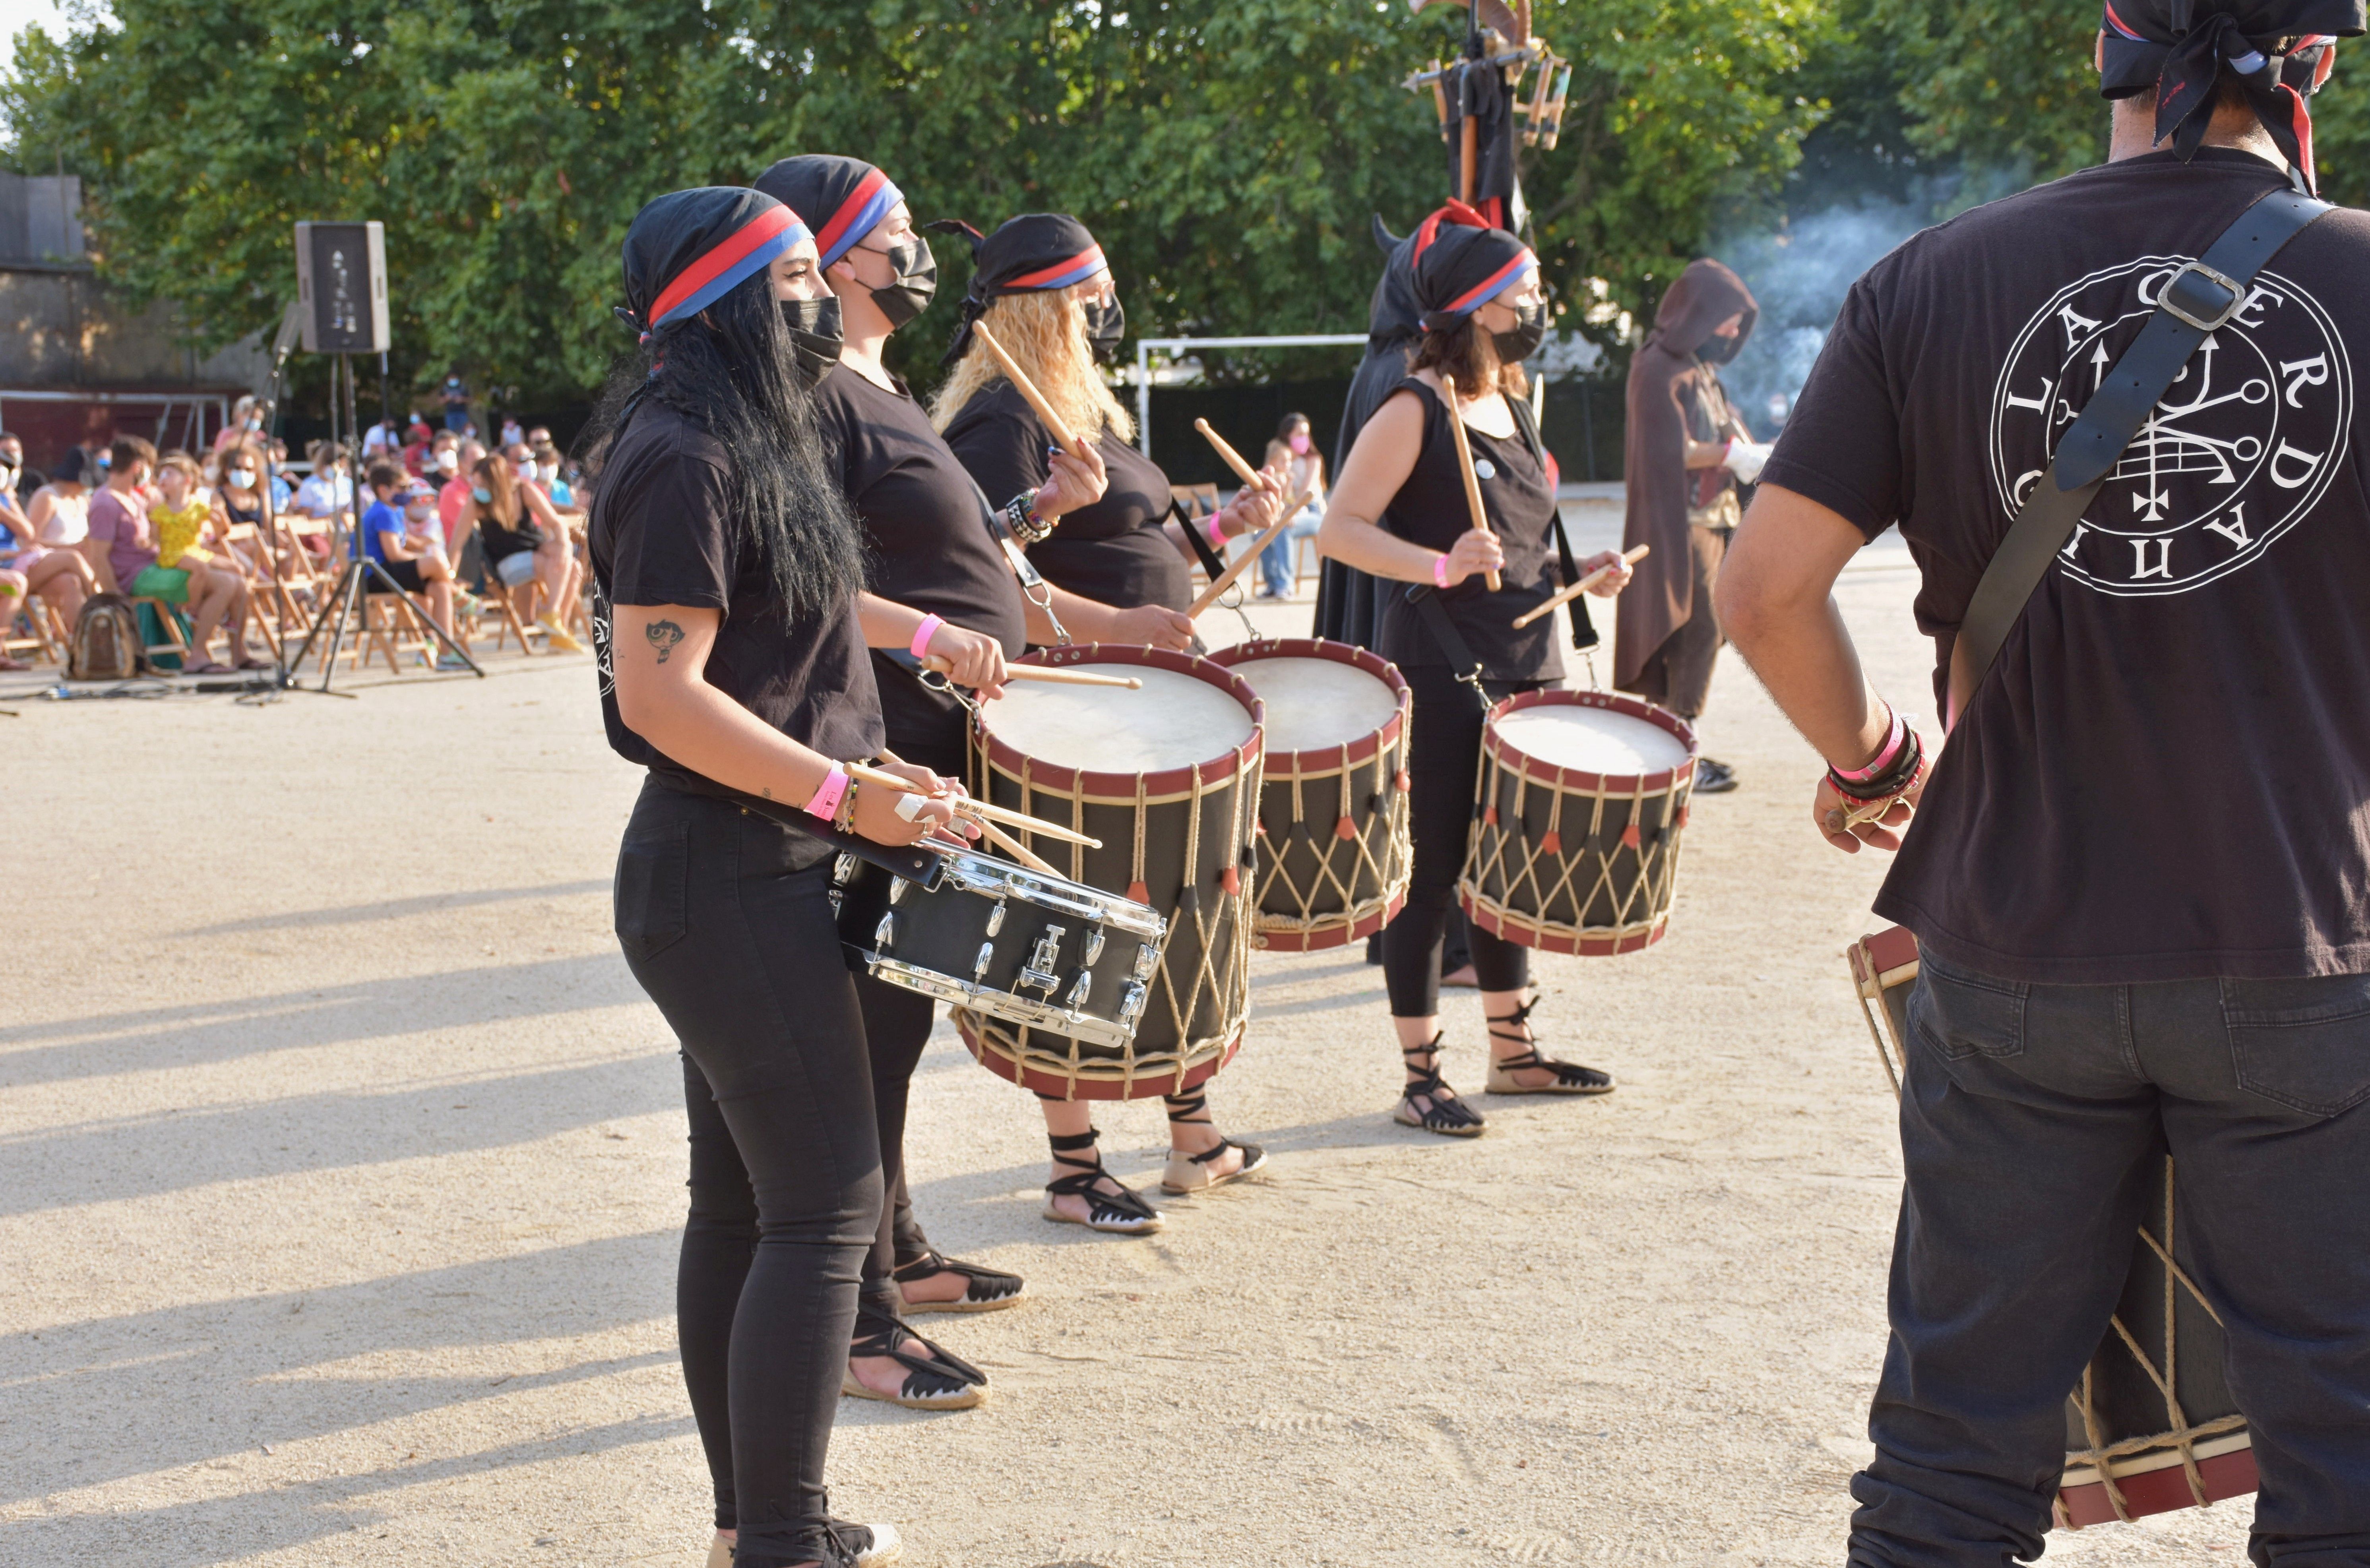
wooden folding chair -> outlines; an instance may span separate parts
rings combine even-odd
[[[261,602],[265,594],[278,599],[280,587],[276,578],[268,578],[261,594],[250,594],[249,608],[250,621],[262,635],[276,662],[282,661],[282,632],[275,623],[278,617],[270,612],[278,607]],[[221,532],[225,552],[237,552],[240,545],[255,546],[252,557],[267,567],[270,561],[257,544],[259,531],[254,523],[231,524]],[[245,655],[244,648],[234,649],[233,664]]]
[[[131,596],[136,615],[139,607],[147,606],[158,620],[165,641],[148,645],[143,632],[144,654],[152,660],[161,656],[172,656],[178,659],[180,670],[185,670],[191,660],[192,649],[184,622],[177,606],[167,601],[150,596]],[[209,657],[202,649],[198,649],[195,657],[201,660]]]

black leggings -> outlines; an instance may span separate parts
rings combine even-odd
[[[860,1268],[882,1211],[881,1170],[863,1025],[827,898],[830,866],[822,844],[723,801],[679,792],[652,780],[643,787],[621,847],[616,884],[616,927],[629,967],[682,1042],[691,1150],[690,1199],[676,1288],[684,1375],[715,1486],[718,1528],[738,1528],[740,1568],[829,1561],[823,1467],[857,1309]]]
[[[1413,850],[1410,885],[1403,909],[1383,933],[1383,963],[1391,1012],[1394,1017],[1421,1018],[1437,1013],[1443,937],[1455,900],[1455,885],[1466,856],[1475,803],[1484,710],[1473,691],[1439,667],[1417,666],[1400,670],[1412,690],[1409,818]],[[1481,990],[1516,991],[1527,984],[1527,949],[1476,927],[1470,928],[1470,956]],[[1545,683],[1483,681],[1491,704],[1514,693],[1539,689]]]

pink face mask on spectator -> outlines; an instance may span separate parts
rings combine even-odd
[[[1290,451],[1295,455],[1306,455],[1310,452],[1312,444],[1310,436],[1305,431],[1294,433],[1287,442]]]

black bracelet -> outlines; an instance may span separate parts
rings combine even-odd
[[[1026,489],[1007,502],[1001,512],[1012,533],[1024,546],[1042,540],[1051,534],[1057,520],[1041,520],[1034,516],[1033,511],[1036,491]]]
[[[1831,764],[1827,772],[1828,781],[1842,796],[1856,803],[1866,804],[1899,795],[1916,780],[1923,764],[1922,739],[1913,727],[1909,727],[1900,753],[1883,773],[1863,780],[1848,780]]]

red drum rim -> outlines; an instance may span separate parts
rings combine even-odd
[[[1683,776],[1690,776],[1698,748],[1694,731],[1681,716],[1642,700],[1624,693],[1544,690],[1516,694],[1492,706],[1485,722],[1484,749],[1497,762],[1529,778],[1580,791],[1651,792],[1669,788]],[[1596,707],[1641,719],[1665,730],[1685,747],[1689,761],[1679,767],[1646,774],[1601,774],[1551,765],[1524,753],[1498,734],[1497,720],[1509,714],[1541,706]]]
[[[2176,1449],[2152,1453],[2142,1459],[2153,1468],[2117,1473],[2113,1483],[2123,1504],[2122,1515],[2093,1466],[2085,1464],[2077,1468],[2091,1480],[2062,1485],[2052,1520],[2059,1528],[2077,1529],[2126,1517],[2136,1518],[2199,1505],[2201,1501],[2209,1504],[2258,1492],[2261,1479],[2247,1432],[2240,1431],[2235,1444],[2215,1453],[2193,1455],[2199,1486],[2194,1488]]]
[[[1264,744],[1264,706],[1248,682],[1207,658],[1144,646],[1087,644],[1033,650],[1014,662],[1053,668],[1084,664],[1139,665],[1187,675],[1225,691],[1248,711],[1253,727],[1246,741],[1203,761],[1143,774],[1109,773],[1056,766],[1030,757],[997,737],[990,727],[986,704],[974,722],[989,762],[1017,777],[1026,764],[1031,788],[1106,795],[1166,795],[1223,783],[1245,773],[1258,774]]]
[[[1668,932],[1669,911],[1665,910],[1646,933],[1616,937],[1575,937],[1547,928],[1518,915],[1501,915],[1480,905],[1474,895],[1460,886],[1459,905],[1472,924],[1505,941],[1540,951],[1579,956],[1613,956],[1639,951],[1659,943]]]
[[[1345,945],[1366,939],[1395,919],[1405,904],[1405,892],[1389,897],[1383,908],[1371,911],[1348,923],[1305,931],[1267,932],[1253,924],[1251,939],[1254,949],[1271,952],[1314,952]]]
[[[1218,1055],[1183,1070],[1144,1074],[1125,1082],[1067,1077],[1016,1064],[979,1043],[970,1020],[956,1013],[950,1017],[963,1044],[975,1059],[995,1075],[1026,1089],[1060,1099],[1095,1101],[1118,1101],[1181,1094],[1205,1082],[1236,1057],[1247,1037],[1248,1024],[1238,1029]]]
[[[1379,680],[1397,699],[1397,712],[1384,726],[1364,738],[1339,746],[1265,753],[1269,769],[1288,773],[1311,766],[1356,764],[1367,761],[1397,741],[1405,729],[1411,708],[1411,691],[1396,667],[1370,650],[1326,638],[1252,638],[1211,652],[1206,660],[1230,670],[1241,663],[1264,658],[1304,658],[1349,664]]]

